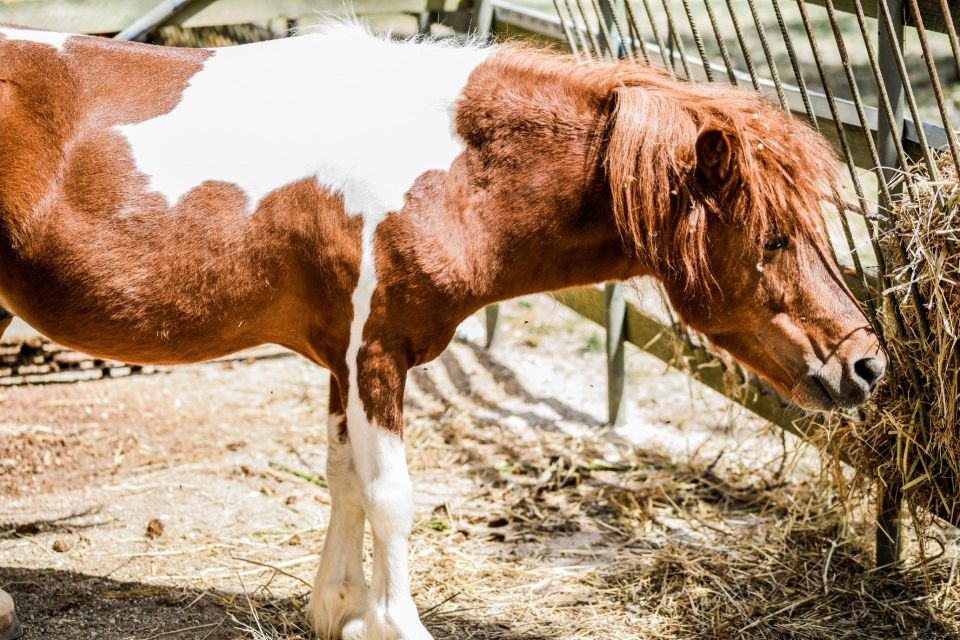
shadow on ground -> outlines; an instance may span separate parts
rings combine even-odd
[[[49,569],[18,569],[2,568],[0,572],[0,585],[14,596],[18,613],[25,631],[24,640],[90,640],[95,639],[156,640],[162,639],[231,640],[254,637],[275,640],[299,640],[312,638],[301,612],[309,595],[275,597],[262,593],[249,594],[166,587],[137,582],[125,582],[68,571]],[[508,627],[464,615],[439,612],[423,616],[426,626],[439,638],[475,638],[513,640],[548,640],[543,636],[513,633]],[[258,628],[263,628],[263,635],[255,635]]]

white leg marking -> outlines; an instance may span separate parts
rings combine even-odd
[[[408,558],[408,539],[413,520],[413,495],[405,458],[404,443],[400,437],[356,415],[359,411],[348,411],[350,436],[358,475],[363,488],[364,505],[374,538],[373,571],[367,609],[362,625],[344,628],[344,640],[429,640],[431,636],[420,622],[417,610],[410,593]]]
[[[309,614],[315,630],[321,638],[338,639],[344,626],[362,621],[367,599],[367,592],[362,569],[364,518],[362,489],[353,464],[350,440],[339,442],[340,427],[344,418],[341,414],[328,417],[328,455],[326,469],[331,498],[331,513],[319,569],[317,573],[309,607]]]
[[[413,517],[413,498],[402,438],[369,421],[359,395],[359,358],[363,337],[363,329],[370,314],[371,300],[376,287],[376,272],[373,248],[375,231],[384,214],[365,216],[362,233],[362,249],[358,284],[352,296],[353,316],[346,360],[349,370],[349,385],[346,414],[355,467],[362,489],[364,507],[373,532],[374,544],[372,587],[368,595],[367,608],[362,622],[351,622],[343,627],[343,640],[431,640],[431,636],[420,622],[417,610],[410,593],[407,545]]]

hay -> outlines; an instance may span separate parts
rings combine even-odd
[[[731,466],[712,460],[677,461],[652,451],[636,448],[601,434],[576,439],[558,432],[525,432],[474,419],[467,411],[452,410],[413,422],[409,432],[412,466],[436,467],[439,463],[483,479],[483,489],[462,506],[441,508],[415,525],[411,540],[412,583],[424,623],[438,640],[531,640],[565,638],[616,640],[693,638],[707,640],[793,638],[803,639],[954,638],[960,628],[960,606],[951,563],[939,562],[888,572],[874,572],[867,542],[871,533],[868,510],[853,509],[818,476],[782,475],[781,452],[772,451],[770,465]],[[312,640],[304,618],[308,589],[279,571],[235,585],[238,594],[213,593],[202,596],[224,608],[231,626],[249,640]],[[319,534],[309,544],[319,546]]]
[[[894,184],[901,188],[891,215],[875,221],[874,238],[882,253],[887,285],[876,297],[885,296],[875,315],[875,325],[880,328],[890,361],[888,378],[857,422],[833,420],[827,435],[836,450],[846,451],[860,473],[894,486],[901,485],[918,524],[928,524],[930,512],[954,523],[959,522],[957,480],[960,475],[960,397],[960,251],[960,182],[948,154],[937,155],[938,176],[934,180],[923,163],[909,168]]]

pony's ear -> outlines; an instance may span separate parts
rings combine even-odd
[[[696,145],[696,170],[698,177],[711,184],[717,186],[725,184],[730,176],[735,151],[733,141],[727,132],[713,127],[705,127],[698,134]]]

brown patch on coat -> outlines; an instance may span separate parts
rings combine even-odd
[[[191,77],[199,71],[212,51],[173,49],[87,37],[71,37],[61,52],[40,43],[0,41],[0,87],[7,88],[0,96],[0,154],[6,159],[0,170],[0,268],[4,274],[0,298],[31,325],[65,345],[93,354],[134,362],[176,363],[203,360],[267,342],[283,344],[319,362],[341,369],[351,315],[350,294],[358,276],[360,220],[346,216],[341,198],[322,189],[311,179],[277,187],[249,214],[246,195],[234,185],[211,181],[196,187],[171,208],[160,194],[148,192],[148,179],[136,169],[125,138],[111,127],[153,118],[175,108]]]

